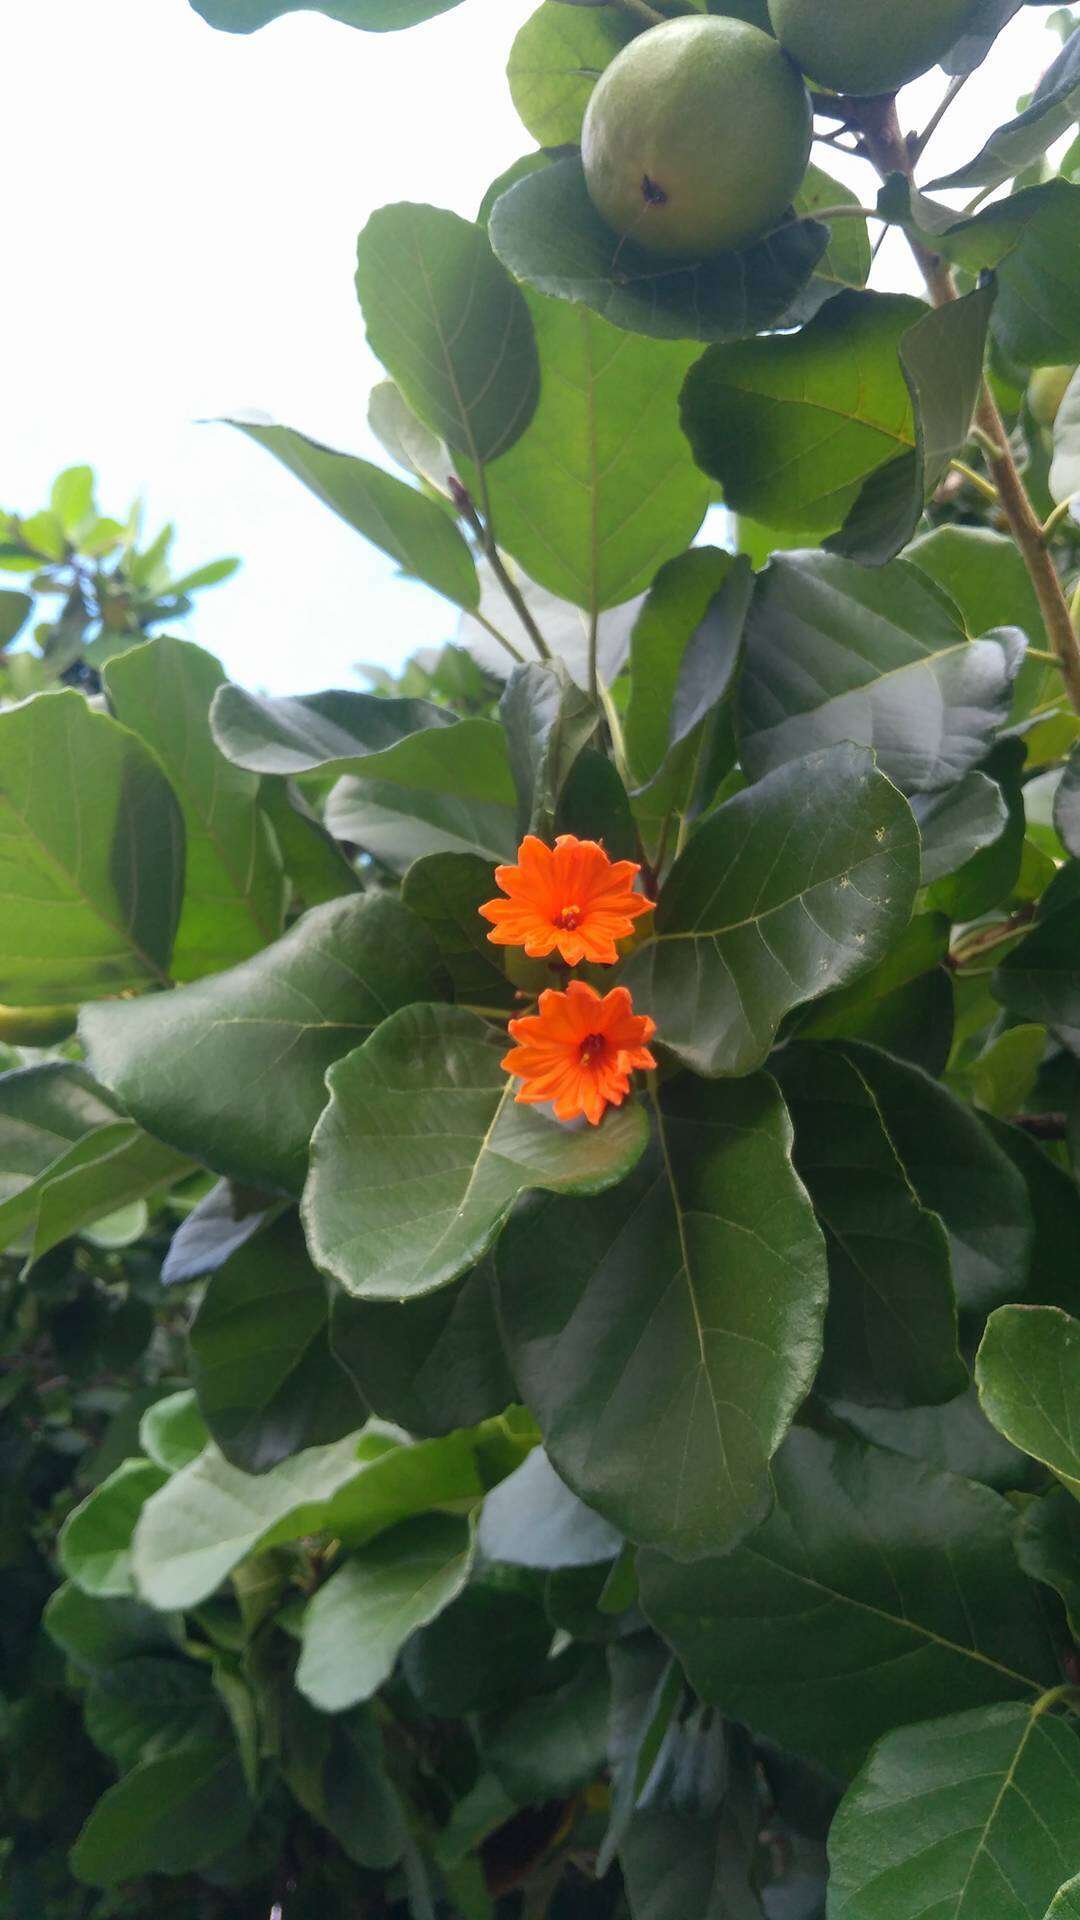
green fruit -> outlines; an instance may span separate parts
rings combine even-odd
[[[769,0],[770,17],[778,39],[807,74],[820,84],[843,94],[868,95],[892,92],[937,64],[955,43],[978,9],[979,0]]]
[[[1052,366],[1038,369],[1032,376],[1028,388],[1028,400],[1033,417],[1042,427],[1054,427],[1065,393],[1078,369],[1074,366]]]
[[[684,259],[736,249],[779,224],[806,174],[812,131],[811,107],[801,75],[774,39],[749,24],[729,18],[697,16],[667,22],[636,37],[607,68],[592,95],[583,126],[582,155],[590,197],[613,230],[654,253]]]

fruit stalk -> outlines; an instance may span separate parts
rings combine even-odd
[[[1008,433],[988,383],[984,380],[974,419],[1002,509],[1033,584],[1048,635],[1072,709],[1080,715],[1080,641],[1072,619],[1064,589],[1045,540],[1042,525],[1028,495],[1009,443]],[[852,102],[850,121],[861,133],[866,153],[883,179],[898,171],[910,181],[913,175],[912,149],[900,129],[893,95]],[[956,290],[949,264],[908,232],[907,239],[922,273],[933,305],[940,306],[956,299]]]

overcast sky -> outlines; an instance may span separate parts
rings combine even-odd
[[[6,280],[0,329],[0,505],[27,514],[45,503],[50,480],[62,466],[87,461],[97,468],[101,510],[120,516],[140,491],[153,519],[175,519],[183,566],[236,552],[242,573],[206,597],[189,633],[220,655],[233,677],[280,692],[351,683],[356,660],[396,664],[412,649],[453,636],[454,611],[395,570],[241,434],[200,420],[255,406],[338,447],[382,458],[365,425],[366,396],[379,371],[365,345],[352,285],[356,235],[373,208],[392,199],[428,200],[472,217],[489,181],[534,144],[516,119],[503,76],[509,46],[534,0],[473,0],[408,33],[367,35],[311,14],[293,14],[248,37],[213,32],[183,0],[25,0],[5,22],[6,77],[0,148],[6,191]],[[1043,8],[1023,10],[951,114],[929,153],[926,179],[969,156],[1055,54]],[[942,89],[936,74],[905,95],[905,123],[922,125]],[[900,250],[888,256],[893,285],[909,273]]]

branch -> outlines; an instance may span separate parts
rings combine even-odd
[[[546,661],[552,658],[551,651],[539,630],[519,588],[508,572],[497,547],[488,514],[482,517],[468,490],[455,475],[450,475],[447,484],[453,502],[476,536],[495,576],[529,636],[540,658]],[[520,661],[522,657],[490,623],[477,614],[476,616],[508,649]]]
[[[985,380],[975,414],[979,443],[983,447],[1003,511],[1034,587],[1050,643],[1059,663],[1067,693],[1074,711],[1080,714],[1080,643],[1060,578],[1044,539],[1043,529],[1026,490],[1008,441],[1007,430],[988,384]],[[901,133],[892,95],[851,103],[853,111],[857,108],[867,152],[881,176],[900,171],[910,182],[914,170],[910,146]],[[944,305],[958,298],[949,263],[908,233],[907,237],[935,307]]]

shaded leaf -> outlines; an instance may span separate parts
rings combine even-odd
[[[500,1414],[515,1397],[515,1388],[503,1350],[496,1322],[488,1268],[483,1264],[454,1285],[403,1304],[355,1300],[335,1289],[330,1324],[331,1350],[376,1414],[419,1436],[441,1436]]]
[[[1038,1499],[1028,1502],[1023,1509],[1017,1539],[1017,1551],[1021,1566],[1032,1577],[1053,1587],[1064,1602],[1073,1639],[1080,1639],[1080,1506],[1065,1487],[1056,1487]]]
[[[796,1016],[793,1030],[802,1038],[861,1038],[937,1076],[944,1070],[951,1050],[953,1035],[953,991],[951,978],[943,963],[949,948],[951,927],[944,915],[919,913],[880,963],[851,985],[825,995]]]
[[[826,1237],[829,1267],[829,1300],[820,1391],[873,1405],[941,1404],[961,1393],[969,1380],[957,1348],[957,1319],[948,1236],[940,1218],[920,1205],[895,1151],[870,1086],[859,1071],[857,1059],[838,1048],[788,1046],[779,1054],[775,1070],[795,1127],[794,1165],[806,1185]]]
[[[124,1773],[139,1763],[184,1745],[205,1746],[219,1740],[224,1728],[221,1708],[214,1695],[208,1673],[190,1662],[144,1655],[124,1660],[95,1674],[83,1702],[86,1727],[91,1739]]]
[[[241,961],[276,938],[282,930],[286,886],[274,838],[258,805],[259,779],[230,765],[215,747],[208,724],[209,703],[226,676],[214,657],[188,642],[162,636],[111,659],[102,673],[111,706],[118,719],[141,737],[156,753],[180,802],[185,828],[186,856],[184,895],[171,970],[177,980],[193,979]]]
[[[191,1375],[203,1420],[227,1460],[249,1473],[263,1472],[304,1448],[329,1444],[357,1430],[369,1411],[348,1373],[337,1363],[329,1343],[329,1305],[325,1285],[310,1263],[298,1220],[291,1214],[271,1225],[249,1245],[238,1250],[213,1274],[189,1332]]]
[[[724,1558],[681,1568],[649,1549],[638,1556],[642,1608],[675,1650],[700,1696],[769,1738],[839,1773],[851,1773],[880,1735],[949,1707],[957,1710],[1035,1695],[1058,1681],[1058,1666],[1033,1585],[1020,1573],[1012,1549],[1016,1517],[1005,1500],[988,1489],[862,1443],[795,1429],[775,1463],[776,1507],[763,1528]],[[926,1567],[947,1553],[950,1579],[927,1580]],[[792,1620],[798,1620],[798,1669],[792,1670]]]
[[[383,1762],[381,1736],[372,1710],[364,1706],[333,1718],[314,1711],[291,1687],[286,1695],[282,1724],[282,1771],[291,1790],[307,1813],[335,1836],[349,1858],[370,1869],[386,1869],[397,1863],[404,1846],[406,1829],[401,1804],[388,1779]]]
[[[1022,173],[1073,127],[1080,114],[1080,33],[1074,33],[1043,75],[1026,108],[1016,118],[995,130],[978,155],[960,168],[930,183],[930,190],[960,187],[993,188]]]
[[[547,840],[553,838],[555,817],[560,795],[578,757],[598,729],[598,710],[562,667],[536,663],[514,668],[499,704],[499,716],[506,735],[508,753],[518,797],[518,823],[521,834],[534,833]]]
[[[932,795],[914,795],[911,806],[918,823],[922,845],[922,885],[927,888],[961,870],[974,855],[999,841],[1009,824],[1009,812],[999,785],[982,772],[972,770],[954,785]]]
[[[1080,207],[1080,188],[1061,179],[1021,191],[953,224],[934,236],[934,243],[948,258],[973,273],[992,268],[997,273],[998,295],[991,318],[991,333],[1007,357],[1022,367],[1068,364],[1080,357],[1080,261],[1070,243]]]
[[[210,25],[230,32],[245,33],[253,31],[275,18],[294,11],[316,11],[349,25],[369,31],[387,31],[404,29],[441,13],[458,4],[460,0],[191,0],[192,5]]]
[[[1055,908],[1047,896],[1043,904],[1050,908],[1023,940],[1008,953],[993,975],[993,995],[1013,1014],[1058,1030],[1074,1050],[1080,1048],[1080,896],[1071,900],[1065,897],[1065,903]]]
[[[233,765],[261,774],[292,776],[310,772],[335,773],[346,771],[396,775],[403,767],[415,767],[432,743],[422,736],[461,724],[445,709],[425,700],[395,699],[348,691],[333,691],[301,697],[267,697],[228,683],[214,699],[211,722],[217,747]]]
[[[201,1453],[210,1436],[199,1412],[194,1392],[190,1389],[182,1389],[153,1403],[142,1416],[139,1428],[139,1444],[154,1464],[170,1475],[187,1465]]]
[[[215,1742],[209,1745],[191,1746],[141,1762],[103,1795],[93,1810],[71,1853],[71,1868],[77,1879],[95,1886],[113,1886],[148,1873],[182,1874],[198,1869],[242,1839],[253,1817],[239,1760],[229,1744]]]
[[[780,768],[721,807],[698,831],[667,879],[656,914],[656,938],[635,952],[622,973],[639,1009],[655,1017],[661,1043],[694,1071],[708,1075],[748,1073],[765,1060],[783,1018],[794,1007],[850,980],[882,957],[909,921],[918,880],[918,835],[910,810],[864,749],[842,744]]]
[[[1074,747],[1056,792],[1054,803],[1054,824],[1056,832],[1069,853],[1080,859],[1080,747]]]
[[[130,1563],[131,1541],[137,1519],[147,1499],[164,1484],[167,1476],[150,1461],[130,1459],[99,1484],[67,1518],[58,1538],[58,1557],[65,1576],[87,1594],[103,1598],[124,1597],[134,1594]]]
[[[388,1677],[407,1638],[451,1603],[467,1580],[473,1549],[470,1522],[457,1515],[429,1513],[406,1521],[348,1558],[311,1599],[304,1614],[301,1654],[295,1680],[300,1692],[322,1712],[338,1713],[371,1697]]]
[[[330,1104],[312,1139],[311,1168],[302,1211],[314,1262],[350,1292],[367,1299],[409,1299],[447,1284],[476,1263],[492,1244],[520,1194],[534,1188],[595,1194],[624,1178],[643,1150],[647,1134],[645,1115],[635,1102],[609,1111],[598,1128],[569,1128],[513,1100],[515,1086],[500,1066],[506,1038],[465,1009],[415,1006],[391,1019],[329,1075]]]
[[[610,1690],[606,1668],[600,1656],[589,1652],[561,1685],[495,1715],[485,1728],[481,1754],[508,1793],[522,1807],[571,1794],[595,1778],[605,1762],[610,1704]]]
[[[326,1099],[324,1077],[329,1064],[353,1047],[395,1007],[439,992],[442,973],[434,943],[414,916],[391,896],[343,898],[311,910],[275,945],[229,971],[154,1001],[119,1002],[86,1010],[81,1034],[97,1073],[156,1134],[231,1177],[295,1193],[303,1185],[310,1134]],[[276,1070],[287,1059],[288,1075]]]
[[[504,764],[491,769],[499,791],[507,791],[507,801],[465,797],[457,790],[470,758],[468,740],[452,738],[450,752],[439,757],[446,762],[444,771],[431,776],[440,783],[424,789],[381,779],[342,777],[331,791],[326,806],[326,824],[338,838],[362,850],[395,873],[405,874],[416,860],[439,853],[478,855],[490,864],[513,859],[518,843],[509,771]],[[491,784],[482,765],[475,770],[490,790]]]
[[[598,77],[615,56],[634,36],[637,24],[610,5],[589,8],[568,6],[557,0],[545,0],[528,19],[515,37],[506,71],[514,107],[526,128],[540,146],[553,147],[579,143],[585,110]]]
[[[0,929],[0,1001],[29,1007],[116,993],[166,983],[183,893],[184,829],[180,808],[156,758],[135,735],[103,713],[94,712],[80,693],[66,690],[39,696],[0,712],[0,882],[6,901]]]
[[[588,1567],[616,1559],[624,1543],[621,1533],[580,1501],[553,1469],[543,1448],[535,1448],[517,1469],[487,1495],[481,1513],[477,1536],[479,1550],[487,1560],[531,1568]]]
[[[723,1548],[744,1535],[769,1510],[769,1464],[818,1368],[826,1288],[824,1246],[805,1192],[791,1167],[791,1126],[773,1082],[760,1076],[720,1087],[684,1078],[666,1086],[657,1117],[658,1141],[623,1188],[601,1201],[542,1200],[517,1213],[500,1242],[497,1259],[501,1324],[522,1396],[537,1416],[552,1463],[577,1494],[633,1539],[651,1541],[684,1559]]]
[[[1000,626],[1019,628],[1034,645],[1043,629],[1042,615],[1024,560],[1012,538],[987,528],[946,524],[919,538],[906,551],[904,559],[934,580],[952,600],[971,639]],[[1017,676],[1010,719],[1014,724],[1060,693],[1060,680],[1056,669],[1044,661],[1027,658]]]
[[[976,1362],[976,1377],[984,1410],[995,1426],[1015,1445],[1045,1464],[1079,1500],[1080,1494],[1080,1322],[1057,1307],[1004,1306],[990,1316]]]
[[[492,865],[476,854],[446,853],[425,853],[409,866],[402,885],[402,901],[430,928],[453,986],[456,999],[476,1005],[515,1006],[516,989],[505,973],[502,953],[487,938],[489,928],[479,915],[479,907],[493,897],[495,886]]]
[[[244,1188],[223,1179],[212,1187],[180,1223],[171,1240],[161,1271],[162,1285],[182,1284],[215,1272],[236,1251],[261,1230],[271,1216],[280,1211],[284,1202],[250,1188]]]
[[[490,222],[493,247],[512,272],[539,292],[584,305],[618,327],[659,339],[734,340],[748,337],[784,313],[809,279],[829,245],[828,229],[812,220],[790,222],[741,253],[720,254],[690,265],[669,266],[631,242],[621,241],[604,223],[588,196],[579,158],[561,159],[519,181],[495,203]]]

